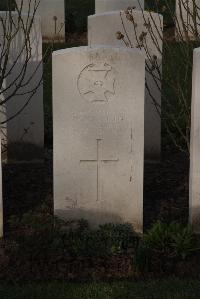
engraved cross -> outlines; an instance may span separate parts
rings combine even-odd
[[[97,177],[96,181],[97,187],[97,201],[99,201],[101,197],[100,190],[100,183],[101,171],[102,163],[117,162],[120,160],[118,159],[101,159],[100,155],[100,151],[101,143],[102,139],[97,139],[97,159],[85,160],[80,160],[80,163],[96,163],[96,173]]]

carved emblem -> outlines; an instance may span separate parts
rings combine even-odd
[[[115,71],[112,66],[106,63],[97,63],[95,64],[91,64],[85,67],[81,72],[78,78],[78,82],[77,83],[80,94],[87,100],[91,102],[108,102],[115,94]]]

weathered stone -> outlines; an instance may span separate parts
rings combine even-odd
[[[161,110],[161,86],[162,64],[162,39],[163,35],[162,31],[163,23],[163,19],[161,15],[154,13],[137,11],[133,10],[128,16],[123,12],[115,11],[117,12],[110,12],[89,16],[88,21],[88,43],[91,47],[99,45],[108,45],[122,47],[134,47],[143,49],[146,55],[146,84],[147,84],[145,100],[145,159],[155,160],[160,158],[161,146],[161,120],[160,116]],[[156,66],[154,69],[154,63]]]
[[[176,0],[176,37],[178,40],[199,39],[200,29],[199,17],[200,9],[200,0]]]
[[[2,168],[1,153],[1,149],[0,151],[0,238],[3,237],[3,203],[2,188]]]
[[[101,13],[110,11],[125,10],[129,7],[133,7],[136,9],[144,9],[144,0],[95,0],[95,9],[96,13]]]
[[[136,230],[142,231],[143,223],[143,160],[144,126],[144,96],[145,74],[145,58],[138,49],[133,49],[106,47],[91,48],[87,47],[81,47],[57,51],[53,53],[53,116],[54,138],[54,198],[55,214],[65,219],[76,219],[85,218],[93,225],[111,222],[130,222]]]
[[[191,125],[191,137],[190,160],[190,217],[190,222],[196,232],[200,233],[200,118],[199,114],[200,108],[200,103],[199,99],[200,91],[200,48],[194,50],[193,71],[193,79],[192,98],[192,102]]]

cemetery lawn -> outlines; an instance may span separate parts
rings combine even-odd
[[[27,299],[29,298],[34,299],[85,299],[131,299],[135,298],[140,299],[146,298],[157,299],[195,299],[200,298],[200,280],[181,280],[172,278],[168,280],[162,280],[142,282],[130,282],[102,283],[78,284],[63,283],[35,284],[24,286],[0,286],[0,299]]]

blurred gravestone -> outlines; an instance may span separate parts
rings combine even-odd
[[[44,127],[43,104],[43,96],[42,75],[43,71],[42,58],[42,48],[41,25],[40,18],[35,16],[33,21],[33,17],[22,14],[20,18],[17,12],[12,12],[11,16],[5,12],[0,12],[1,22],[0,27],[0,45],[6,45],[8,41],[4,37],[4,32],[2,24],[4,24],[6,31],[14,36],[9,47],[9,57],[6,69],[6,75],[2,86],[1,95],[1,99],[5,102],[1,109],[1,122],[5,122],[1,127],[2,139],[2,143],[5,147],[5,151],[8,162],[19,161],[31,161],[43,159],[44,141]],[[4,47],[0,47],[0,53],[4,53]],[[12,30],[7,29],[12,21]],[[30,32],[27,40],[27,32]],[[33,22],[33,25],[29,25]]]
[[[22,11],[26,13],[28,12],[32,13],[35,11],[36,15],[39,15],[41,18],[41,23],[42,37],[44,42],[52,42],[50,41],[59,42],[64,42],[65,40],[65,4],[64,0],[24,0],[16,0],[16,2],[18,6],[19,9],[21,5],[23,2],[23,7]],[[30,1],[31,5],[28,5]]]
[[[136,9],[144,9],[144,0],[95,0],[95,11],[97,14],[109,11],[124,10],[125,10],[129,7],[133,7]]]
[[[1,152],[1,148],[0,150],[0,238],[3,237],[3,203],[2,188],[2,167]],[[1,140],[0,143],[1,145]]]
[[[182,40],[193,39],[196,37],[199,41],[200,27],[200,0],[176,0],[176,36],[178,40]]]
[[[190,222],[193,227],[194,231],[198,233],[200,232],[200,118],[199,114],[200,110],[200,100],[199,102],[200,90],[200,48],[194,49],[193,70],[192,104],[191,123],[191,132],[190,155],[190,202],[189,200],[190,206]]]

